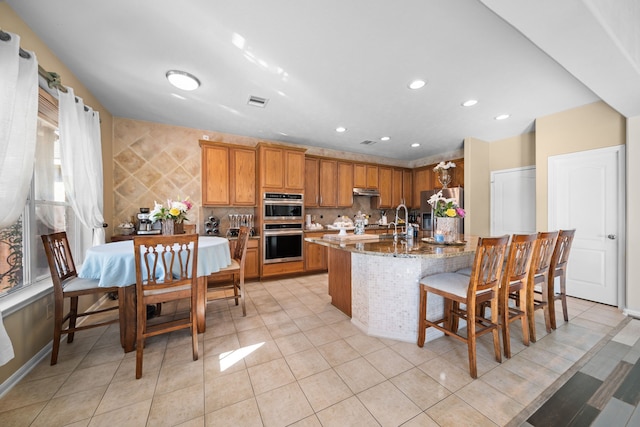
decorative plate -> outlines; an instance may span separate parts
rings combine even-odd
[[[463,246],[468,242],[464,241],[442,242],[436,242],[434,238],[430,237],[426,238],[422,238],[421,240],[426,243],[435,245],[454,246]]]

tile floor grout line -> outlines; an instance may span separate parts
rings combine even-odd
[[[562,387],[565,383],[584,367],[591,359],[596,354],[609,342],[613,339],[617,333],[623,329],[632,319],[630,316],[623,319],[602,338],[566,371],[562,374],[515,417],[504,427],[519,427]]]

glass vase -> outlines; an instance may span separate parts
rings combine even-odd
[[[438,179],[442,186],[442,188],[447,188],[450,183],[452,179],[452,171],[449,169],[439,169],[437,173],[437,175]]]

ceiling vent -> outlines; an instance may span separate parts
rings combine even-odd
[[[268,102],[268,99],[255,96],[250,96],[249,100],[248,101],[248,105],[255,106],[255,107],[264,108]]]
[[[378,141],[366,140],[365,140],[360,143],[360,144],[365,145],[372,145],[376,143]]]

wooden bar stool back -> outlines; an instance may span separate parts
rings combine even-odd
[[[442,273],[423,277],[420,281],[420,308],[417,345],[423,348],[427,327],[433,327],[452,337],[466,343],[468,347],[469,369],[472,378],[477,378],[477,371],[476,338],[489,332],[493,334],[494,353],[497,361],[501,362],[498,307],[500,281],[506,249],[509,240],[508,236],[494,238],[479,238],[470,277],[456,273]],[[428,292],[444,297],[444,313],[441,319],[430,321],[426,319]],[[481,311],[477,313],[477,308],[487,301],[491,310],[491,318],[487,319],[481,316]],[[457,333],[459,319],[467,321],[466,336]],[[461,305],[465,306],[464,310]]]
[[[532,259],[537,234],[516,234],[512,236],[500,290],[500,312],[503,336],[504,356],[511,358],[510,335],[510,324],[520,319],[522,328],[523,344],[528,346],[530,340],[529,335],[526,296],[527,281]],[[515,304],[510,307],[509,300],[514,300]]]
[[[118,317],[97,323],[83,322],[81,326],[77,326],[77,319],[114,310],[119,310],[119,305],[103,309],[82,312],[78,313],[78,307],[79,297],[85,295],[93,295],[119,291],[119,287],[99,287],[98,280],[78,278],[76,269],[70,249],[66,232],[59,232],[41,236],[53,284],[54,304],[54,333],[51,358],[51,365],[55,365],[57,361],[61,338],[62,334],[67,334],[67,342],[72,343],[74,339],[74,332],[102,326],[118,322]],[[64,299],[69,297],[70,303],[68,312],[64,313]],[[64,325],[68,320],[68,325],[65,329]]]
[[[548,285],[553,295],[550,304],[555,305],[555,300],[561,300],[564,320],[566,323],[568,320],[568,314],[566,296],[566,274],[567,265],[572,244],[575,234],[575,229],[569,230],[560,230],[558,236],[553,254],[551,260],[548,278]],[[552,329],[556,329],[556,322],[555,307],[550,307],[551,325]],[[560,277],[560,284],[559,293],[555,293],[555,278]]]
[[[134,252],[136,272],[136,310],[137,318],[136,341],[136,380],[142,376],[144,342],[146,338],[187,328],[191,330],[193,360],[198,360],[198,343],[196,319],[197,301],[197,278],[198,234],[181,234],[179,235],[167,235],[134,237]],[[172,316],[156,317],[151,325],[147,320],[147,305],[151,305],[185,299],[189,300],[190,304],[188,315],[177,319]]]
[[[527,286],[527,311],[530,340],[536,342],[535,310],[543,310],[545,321],[546,331],[551,333],[551,320],[549,308],[549,302],[554,296],[549,292],[548,279],[550,264],[558,234],[558,230],[553,232],[539,232],[535,243],[529,276]]]

